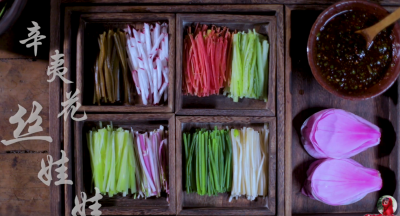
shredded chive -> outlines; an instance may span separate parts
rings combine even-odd
[[[195,192],[201,195],[213,196],[220,193],[229,192],[232,186],[232,150],[230,137],[228,130],[220,130],[216,127],[212,130],[200,129],[193,133],[184,133],[183,137],[185,156],[186,175],[185,184],[186,192],[189,193]],[[195,173],[192,172],[193,168],[193,161],[195,161]],[[193,151],[194,147],[195,146],[196,151]]]

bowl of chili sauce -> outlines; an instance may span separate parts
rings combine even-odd
[[[309,37],[307,49],[308,59],[312,72],[314,76],[321,86],[334,95],[347,99],[354,100],[359,100],[368,99],[381,94],[387,90],[396,80],[400,71],[399,55],[400,57],[400,29],[397,23],[390,26],[382,31],[375,37],[371,46],[367,48],[366,42],[362,35],[355,33],[355,31],[369,27],[375,24],[384,18],[389,14],[386,10],[377,4],[362,0],[347,0],[334,4],[321,13],[312,27]]]

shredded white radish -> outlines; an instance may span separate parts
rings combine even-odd
[[[252,128],[242,128],[241,130],[231,129],[230,134],[232,142],[233,177],[231,195],[228,201],[230,201],[234,198],[238,199],[240,196],[244,195],[249,200],[255,200],[258,196],[267,197],[267,183],[268,163],[267,159],[268,151],[268,136],[269,132],[267,124],[263,127],[260,131],[257,131]]]
[[[168,25],[165,23],[162,24],[158,23],[151,25],[145,22],[142,30],[132,28],[129,26],[124,30],[127,35],[127,42],[128,62],[136,88],[138,94],[141,95],[142,101],[144,105],[151,104],[159,104],[162,98],[165,102],[168,98],[168,91],[166,91],[169,81],[168,77],[169,73],[168,66]]]

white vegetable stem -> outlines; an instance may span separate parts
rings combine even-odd
[[[127,42],[128,62],[136,88],[137,92],[141,97],[143,104],[147,105],[150,103],[159,104],[162,98],[166,101],[168,97],[168,91],[166,91],[169,82],[168,77],[169,73],[168,66],[168,25],[165,23],[161,24],[157,23],[154,25],[150,25],[145,22],[142,30],[137,30],[129,26],[124,30],[127,34]]]
[[[241,130],[231,129],[230,134],[232,142],[233,177],[231,194],[229,201],[242,195],[245,195],[248,200],[253,200],[260,196],[266,197],[267,193],[267,176],[268,168],[267,164],[268,142],[268,137],[269,131],[267,125],[258,132],[251,128],[244,127]]]

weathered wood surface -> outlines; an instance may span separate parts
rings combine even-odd
[[[332,4],[340,0],[217,0],[219,1],[213,0],[155,0],[136,0],[134,3],[137,4],[155,4],[159,3],[166,4],[302,4],[311,5],[328,4]],[[124,3],[133,3],[131,0],[62,0],[62,3],[78,3],[82,4],[95,3],[101,4]],[[400,2],[397,0],[373,0],[371,1],[378,2],[383,5],[400,5]]]
[[[0,154],[0,162],[1,166],[0,171],[1,175],[0,176],[0,215],[14,216],[39,216],[50,215],[49,208],[50,204],[49,187],[42,183],[37,177],[37,175],[40,169],[40,161],[46,158],[46,154],[40,153],[24,154],[20,154]]]
[[[69,168],[66,172],[70,179],[74,179],[73,170],[74,163],[73,156],[74,156],[73,151],[73,138],[74,134],[72,128],[72,120],[73,119],[69,118],[65,121],[64,121],[62,137],[63,139],[63,148],[67,157],[71,159],[69,163]],[[71,69],[71,60],[64,57],[70,55],[72,47],[68,43],[71,39],[72,34],[77,32],[72,31],[70,17],[70,13],[65,14],[64,27],[64,41],[63,45],[64,61],[64,66]],[[64,197],[63,195],[64,201],[63,205],[64,207],[64,215],[71,215],[72,210],[75,196],[74,189],[74,185],[65,185],[64,188]],[[70,84],[64,83],[63,86],[64,101],[67,92],[71,92],[72,88]],[[69,80],[72,80],[73,75],[73,71],[69,70],[69,72],[64,77]]]
[[[49,136],[49,86],[46,73],[48,63],[49,37],[49,14],[50,8],[49,1],[43,1],[40,5],[33,1],[28,1],[26,6],[20,17],[11,29],[0,37],[0,140],[5,139],[5,140],[14,139],[13,132],[18,125],[9,123],[9,118],[18,111],[18,104],[24,107],[28,112],[22,117],[26,121],[31,113],[32,107],[32,102],[36,101],[41,104],[43,108],[40,114],[43,120],[41,125],[44,131],[34,135]],[[48,152],[50,143],[43,141],[24,141],[6,146],[0,143],[0,215],[15,216],[45,216],[50,215],[50,191],[49,187],[42,183],[37,176],[40,169],[40,163],[41,159],[46,159]],[[25,45],[20,44],[19,40],[27,39],[29,31],[26,29],[32,26],[32,20],[37,22],[41,27],[40,32],[47,37],[39,47],[37,57],[33,58],[33,48],[26,48]],[[27,126],[22,133],[26,133],[28,128]],[[43,11],[38,14],[37,11]]]
[[[63,101],[61,80],[57,77],[54,81],[49,84],[49,104],[51,104],[49,112],[49,119],[50,129],[49,133],[53,140],[53,141],[49,147],[49,153],[55,161],[59,160],[61,155],[60,151],[62,148],[61,142],[62,132],[62,123],[61,119],[57,117],[61,109],[61,101]],[[56,50],[61,50],[60,38],[61,32],[60,28],[61,20],[61,0],[50,0],[50,6],[51,10],[50,11],[50,47],[49,54],[54,55]],[[56,186],[52,183],[50,186],[50,200],[51,198],[50,209],[51,215],[62,215],[62,211],[63,201],[62,191],[67,190],[69,186],[67,184],[64,189],[62,186]],[[55,179],[56,175],[55,169],[53,169],[52,175]],[[49,57],[49,63],[51,60]]]
[[[315,20],[325,7],[303,6],[291,6],[286,8],[286,69],[285,80],[286,114],[285,133],[286,137],[285,146],[285,177],[285,215],[334,213],[344,215],[351,213],[358,213],[359,215],[376,212],[376,203],[381,195],[393,195],[398,201],[400,197],[399,190],[399,155],[400,151],[397,137],[399,136],[399,106],[398,101],[399,93],[399,80],[386,92],[382,95],[365,101],[352,101],[341,99],[332,95],[321,87],[314,78],[308,64],[306,49],[309,32]],[[300,127],[307,118],[316,112],[326,108],[337,108],[344,109],[362,117],[382,128],[382,142],[377,146],[360,153],[352,158],[366,167],[376,169],[381,172],[384,187],[380,191],[371,193],[356,203],[343,206],[330,206],[309,198],[301,194],[301,188],[306,178],[306,172],[311,164],[315,159],[308,155],[300,141]],[[395,8],[385,8],[391,11]]]
[[[27,112],[23,117],[24,121],[28,119],[32,109],[32,102],[37,101],[43,108],[39,115],[43,121],[41,125],[44,131],[33,135],[38,136],[48,136],[49,132],[49,121],[48,84],[46,80],[46,70],[49,63],[45,60],[40,60],[32,61],[32,59],[0,59],[0,99],[1,103],[0,110],[0,140],[7,140],[14,139],[13,132],[17,127],[17,124],[9,124],[9,118],[14,115],[15,115],[18,110],[18,104],[25,108]],[[0,143],[0,153],[5,153],[8,151],[48,151],[49,146],[49,142],[37,140],[19,142],[6,146]],[[26,127],[22,133],[23,134],[27,132],[28,127]],[[0,41],[2,40],[0,36]]]

